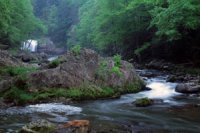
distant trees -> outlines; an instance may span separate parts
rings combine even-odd
[[[50,37],[56,44],[61,45],[66,45],[66,41],[67,41],[68,37],[67,35],[72,25],[78,22],[78,12],[79,6],[84,0],[42,0],[32,0],[34,7],[34,12],[36,16],[42,20],[47,27],[48,31],[46,36]]]
[[[80,9],[79,16],[80,22],[73,27],[69,35],[72,37],[68,41],[68,45],[73,45],[77,44],[88,47],[103,51],[108,51],[105,53],[110,54],[119,53],[127,57],[132,57],[135,55],[140,55],[143,51],[148,50],[154,54],[151,47],[157,47],[161,44],[175,44],[185,46],[184,44],[190,39],[196,40],[197,41],[192,43],[195,45],[199,42],[198,38],[200,25],[200,0],[132,0],[86,0],[86,2],[82,5]],[[174,46],[168,45],[166,49],[169,51],[173,52]]]
[[[99,1],[93,0],[88,0],[80,9],[80,23],[74,27],[72,37],[68,43],[69,45],[78,44],[88,47],[93,47],[100,50],[109,50],[112,54],[117,52],[122,54],[126,49],[130,49],[132,46],[132,54],[136,48],[146,41],[149,41],[149,37],[147,37],[150,33],[148,28],[151,20],[151,15],[148,11],[153,8],[152,6],[145,4],[141,2],[136,2],[132,0],[103,0]]]
[[[0,43],[6,45],[12,46],[19,45],[20,42],[30,38],[37,32],[38,33],[45,31],[45,28],[39,19],[38,19],[34,16],[33,11],[32,5],[30,0],[0,0]]]

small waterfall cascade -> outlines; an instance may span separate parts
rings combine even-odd
[[[27,50],[31,52],[36,52],[37,51],[38,41],[36,40],[28,40],[24,42],[23,43],[21,49],[23,50]]]

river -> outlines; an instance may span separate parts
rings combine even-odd
[[[199,104],[200,98],[192,96],[185,96],[175,92],[174,90],[177,83],[170,83],[166,81],[168,74],[156,71],[152,71],[157,75],[151,78],[143,77],[149,87],[153,90],[140,92],[135,94],[127,94],[122,96],[118,99],[103,100],[91,101],[86,101],[79,103],[75,103],[70,105],[66,105],[59,103],[40,104],[36,105],[31,105],[24,107],[14,107],[4,110],[0,110],[0,132],[12,133],[14,130],[18,129],[27,123],[33,120],[40,119],[46,119],[54,123],[59,124],[65,123],[67,121],[77,119],[85,119],[90,120],[92,129],[98,132],[110,132],[123,133],[130,132],[134,133],[141,132],[185,132],[200,132],[200,107],[186,106],[188,105]],[[158,103],[152,106],[148,107],[135,107],[133,103],[137,98],[142,98],[146,97],[154,99],[158,99]],[[151,70],[136,70],[139,74],[143,72],[148,72]]]

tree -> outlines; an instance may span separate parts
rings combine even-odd
[[[35,32],[44,31],[44,29],[45,29],[40,21],[34,16],[33,11],[32,5],[30,0],[8,0],[10,1],[4,0],[0,0],[0,11],[1,9],[0,16],[0,41],[1,43],[13,46],[14,45],[19,44],[23,41],[32,37],[33,37],[34,33]]]
[[[151,24],[151,26],[156,26],[158,29],[159,30],[155,33],[160,37],[167,37],[169,41],[170,40],[176,40],[181,38],[183,34],[187,35],[191,30],[195,30],[199,28],[200,26],[200,1],[198,0],[168,0],[166,4],[161,6],[156,6],[151,12],[151,13],[153,17]]]

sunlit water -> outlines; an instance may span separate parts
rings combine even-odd
[[[48,57],[48,61],[53,61],[57,59],[58,57],[59,56],[54,56],[49,58]]]
[[[28,40],[24,42],[23,43],[23,44],[21,49],[26,50],[28,50],[32,52],[36,52],[37,51],[38,41],[34,40]]]
[[[191,101],[187,100],[178,100],[174,97],[181,95],[175,92],[174,89],[177,83],[170,83],[166,82],[166,76],[162,74],[162,76],[153,77],[146,80],[148,88],[149,87],[153,89],[150,91],[146,91],[135,94],[130,94],[124,95],[119,99],[102,100],[92,101],[85,101],[80,103],[69,105],[60,104],[56,103],[44,104],[32,105],[24,107],[15,107],[0,111],[0,132],[3,131],[4,132],[9,130],[7,129],[17,129],[21,127],[28,122],[37,119],[46,119],[57,124],[65,122],[69,120],[80,119],[86,119],[90,120],[94,129],[101,131],[105,128],[110,128],[115,129],[118,125],[122,125],[127,128],[131,128],[132,132],[148,132],[146,131],[155,132],[162,132],[166,131],[175,132],[196,132],[200,131],[200,117],[199,110],[188,111],[184,112],[181,111],[177,112],[172,110],[174,106],[183,106],[184,104],[191,103]],[[163,103],[144,108],[139,108],[134,106],[133,103],[136,99],[146,97],[154,99],[162,99]],[[193,102],[198,103],[199,99],[192,101]]]
[[[1,110],[0,113],[1,114],[7,114],[11,115],[20,114],[24,114],[41,113],[64,113],[65,115],[69,115],[78,114],[83,110],[79,107],[76,107],[68,105],[65,105],[57,103],[53,103],[49,104],[41,104],[31,105],[24,107],[12,107],[5,110]]]

